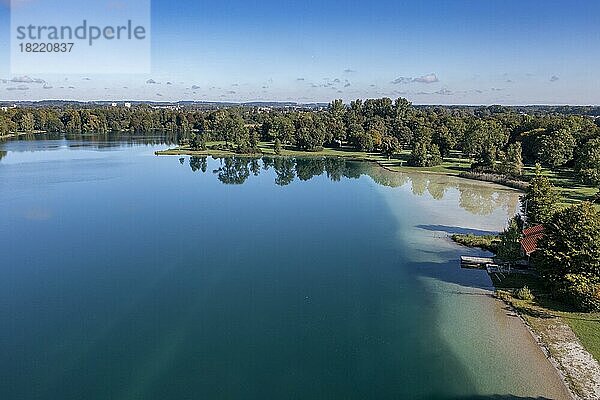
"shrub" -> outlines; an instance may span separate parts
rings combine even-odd
[[[469,171],[471,172],[464,171],[459,174],[459,176],[468,179],[478,180],[483,181],[497,183],[509,187],[525,191],[529,187],[529,183],[525,181],[521,180],[512,179],[505,176],[496,174],[488,173],[475,172]]]
[[[534,300],[534,297],[530,289],[526,286],[522,287],[524,288],[517,289],[514,296],[521,300],[530,301]]]
[[[497,298],[501,300],[506,302],[510,302],[511,298],[511,294],[509,292],[502,290],[496,290],[495,294]]]
[[[279,138],[276,138],[274,142],[274,150],[275,154],[280,155],[282,152],[282,146],[281,142]]]
[[[564,276],[565,281],[561,291],[568,301],[581,311],[590,312],[600,311],[600,281],[582,274],[568,274]]]
[[[491,252],[496,253],[498,249],[498,245],[500,242],[499,237],[495,235],[485,235],[481,236],[470,234],[455,234],[450,237],[453,241],[464,246],[480,248]]]

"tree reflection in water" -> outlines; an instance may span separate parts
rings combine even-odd
[[[281,186],[289,185],[296,180],[307,181],[324,174],[332,181],[338,182],[344,179],[356,179],[367,175],[377,184],[388,187],[399,187],[410,184],[412,193],[418,196],[428,195],[435,200],[443,200],[451,188],[458,192],[460,207],[474,214],[488,216],[497,208],[502,208],[511,213],[518,207],[518,198],[513,191],[488,184],[434,174],[391,172],[376,164],[367,162],[346,160],[341,158],[307,157],[289,158],[279,157],[275,158],[269,157],[256,158],[234,156],[236,157],[216,158],[220,166],[212,171],[223,184],[243,184],[252,176],[258,176],[263,171],[273,170],[275,175],[275,184]],[[208,166],[207,156],[189,158],[189,165],[193,172],[201,171],[206,174]]]
[[[221,165],[218,169],[213,170],[213,173],[217,175],[219,181],[225,184],[242,184],[247,180],[250,175],[249,166],[253,160],[249,159],[245,159],[237,157],[231,157],[220,159]]]

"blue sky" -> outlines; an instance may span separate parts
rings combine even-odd
[[[38,75],[29,78],[46,82],[51,89],[43,89],[41,84],[11,81],[28,81],[20,76],[11,74],[9,61],[10,9],[4,0],[0,0],[0,79],[0,100],[76,99],[81,100],[196,100],[229,101],[269,100],[306,102],[388,96],[393,98],[401,96],[420,104],[600,104],[600,1],[457,0],[451,1],[280,1],[268,0],[257,3],[239,0],[233,1],[152,0],[152,74]]]

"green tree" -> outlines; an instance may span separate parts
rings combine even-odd
[[[588,184],[600,188],[600,136],[587,141],[578,151],[575,161],[575,170],[577,171],[579,178],[584,184]]]
[[[500,163],[497,166],[497,170],[500,174],[508,176],[512,176],[517,177],[522,175],[523,162],[522,157],[522,148],[520,142],[516,142],[509,145],[506,152],[501,152],[499,158]]]
[[[392,136],[387,135],[382,138],[380,147],[382,154],[388,157],[388,159],[392,157],[395,153],[401,150],[401,147],[398,139]]]
[[[63,116],[63,123],[67,131],[71,133],[76,132],[80,132],[82,129],[82,123],[80,113],[75,110],[70,110]]]
[[[523,221],[519,214],[509,220],[508,225],[500,235],[500,243],[498,247],[497,256],[501,259],[508,262],[513,262],[521,258],[521,251],[520,240],[522,236],[523,225]]]
[[[191,149],[196,151],[201,150],[205,150],[206,146],[205,135],[201,133],[201,134],[197,135],[196,133],[191,133],[190,135],[189,144]]]
[[[422,141],[414,142],[411,154],[408,161],[409,165],[417,167],[426,167],[428,161],[427,144]]]
[[[30,113],[24,113],[21,118],[19,122],[19,127],[20,131],[29,133],[34,131],[35,127],[35,121],[33,115]]]
[[[509,175],[518,176],[522,175],[523,163],[522,151],[522,147],[520,142],[516,142],[509,145],[506,154],[507,154],[506,158],[507,166],[506,170]]]
[[[369,141],[362,125],[357,123],[352,123],[348,129],[348,137],[349,141],[356,150],[363,151],[368,151],[369,146],[372,150],[372,145]]]
[[[7,135],[10,131],[9,125],[8,123],[8,119],[0,115],[0,136],[2,136]]]
[[[296,134],[295,132],[296,144],[299,150],[312,151],[316,151],[321,150],[325,140],[325,132],[323,124],[318,116],[318,115],[310,113],[301,113],[295,121]]]
[[[343,102],[340,98],[340,100],[335,100],[329,105],[326,122],[327,126],[327,130],[331,136],[332,140],[336,145],[341,146],[343,141],[346,139],[346,131],[344,123],[345,105],[344,107]]]
[[[439,148],[437,144],[431,144],[429,147],[429,157],[427,161],[427,166],[432,167],[432,166],[436,166],[442,164],[443,161],[441,153]]]
[[[295,127],[291,118],[286,115],[283,115],[276,117],[273,123],[272,136],[274,138],[279,138],[282,143],[290,144],[294,144]]]
[[[439,148],[436,144],[430,143],[422,140],[413,143],[413,148],[410,156],[408,161],[409,165],[419,167],[430,167],[438,165],[442,163],[442,157]]]
[[[580,306],[585,306],[586,302],[595,300],[600,303],[600,291],[597,285],[600,278],[600,212],[590,203],[584,202],[558,211],[547,224],[543,236],[538,243],[538,250],[535,254],[535,264],[543,277],[571,298],[573,302]]]
[[[573,152],[576,145],[575,139],[572,133],[565,129],[549,129],[538,137],[537,146],[537,159],[543,164],[554,168],[565,164],[573,158]]]
[[[440,152],[443,157],[447,157],[450,155],[450,151],[456,146],[456,138],[448,127],[444,125],[439,125],[434,129],[433,136],[433,141],[439,148]]]
[[[495,170],[499,151],[505,147],[509,138],[507,130],[496,119],[472,119],[469,123],[462,138],[462,150],[464,154],[475,159],[473,166],[474,169],[491,170]]]
[[[223,136],[226,142],[226,145],[233,144],[238,152],[247,152],[251,148],[250,143],[250,136],[248,128],[247,128],[243,119],[239,114],[233,113],[224,119],[221,124],[221,128]]]
[[[278,138],[276,138],[274,142],[274,150],[275,154],[280,155],[281,155],[282,151],[282,147],[281,140]]]
[[[249,136],[249,143],[251,151],[257,153],[260,151],[259,148],[259,142],[260,138],[258,130],[253,127],[250,131]]]
[[[559,200],[559,195],[548,178],[542,174],[541,166],[537,164],[534,178],[530,182],[530,184],[521,200],[523,213],[526,217],[526,224],[530,226],[538,224],[543,224],[549,221],[556,210]]]

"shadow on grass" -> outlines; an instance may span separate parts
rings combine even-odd
[[[570,306],[552,298],[550,290],[539,276],[530,274],[518,274],[514,273],[501,276],[492,273],[490,276],[495,287],[500,290],[504,290],[513,291],[527,286],[533,293],[535,297],[533,304],[524,304],[520,306],[516,304],[519,309],[519,311],[532,317],[545,318],[549,318],[558,317],[557,313],[571,312],[575,311]]]
[[[447,167],[446,168],[453,171],[463,172],[467,172],[471,170],[472,169],[468,166],[467,165],[463,166],[452,165]]]
[[[527,307],[517,307],[519,312],[527,316],[535,318],[544,319],[552,319],[557,317],[557,315],[543,309]]]

